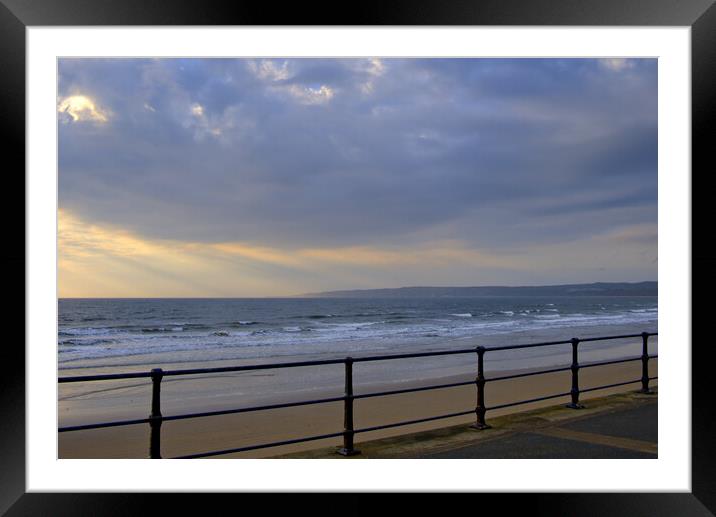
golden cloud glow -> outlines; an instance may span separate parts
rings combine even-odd
[[[455,241],[442,241],[411,248],[390,249],[362,246],[343,247],[339,248],[305,249],[297,251],[298,256],[329,263],[338,263],[356,266],[379,267],[389,267],[412,266],[434,267],[447,266],[456,264],[468,264],[472,266],[491,267],[496,268],[513,267],[517,265],[512,258],[495,255],[464,247],[462,243]]]
[[[449,267],[459,264],[475,267],[497,267],[506,265],[505,260],[460,247],[457,243],[447,241],[420,248],[387,249],[365,246],[284,249],[244,242],[209,243],[148,239],[119,228],[89,223],[64,210],[60,210],[58,215],[59,283],[61,296],[274,296],[316,291],[315,279],[332,284],[338,281],[362,283],[376,273],[394,270]]]
[[[138,238],[126,231],[110,229],[95,225],[86,223],[62,210],[58,212],[58,244],[61,258],[70,258],[89,257],[107,254],[118,256],[152,255],[161,251],[161,247]]]
[[[58,105],[57,112],[67,114],[74,122],[85,121],[91,121],[103,123],[108,122],[108,116],[107,111],[101,109],[96,106],[93,100],[86,96],[82,95],[74,95],[64,98]]]
[[[238,256],[260,262],[284,266],[299,267],[303,264],[298,257],[273,248],[253,246],[246,243],[222,243],[210,245],[210,248],[225,254],[230,255]]]
[[[226,296],[282,296],[324,290],[348,288],[392,287],[400,285],[435,285],[495,283],[495,275],[505,285],[515,285],[521,273],[564,271],[564,264],[574,265],[575,270],[604,268],[615,261],[637,268],[646,260],[656,260],[651,255],[647,256],[642,241],[656,238],[655,228],[640,225],[614,229],[609,233],[573,242],[542,244],[506,252],[497,252],[474,249],[459,240],[443,240],[411,246],[393,247],[355,246],[311,248],[279,248],[247,242],[204,243],[173,240],[148,239],[120,228],[89,223],[62,209],[58,215],[59,281],[60,297]],[[561,257],[560,265],[555,265],[554,254]]]
[[[256,278],[251,268],[242,269],[216,252],[202,244],[168,240],[150,240],[118,228],[88,223],[61,209],[58,214],[58,284],[60,297],[134,297],[157,296],[180,297],[199,297],[208,295],[231,296],[273,292],[279,288]]]

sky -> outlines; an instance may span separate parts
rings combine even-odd
[[[58,280],[60,297],[265,297],[341,289],[413,286],[539,285],[604,281],[640,281],[657,279],[657,63],[656,59],[328,59],[65,59],[59,61],[58,99]]]

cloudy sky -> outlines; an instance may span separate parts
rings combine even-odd
[[[655,59],[372,59],[60,59],[57,108],[59,137],[59,285],[61,297],[276,296],[335,289],[435,285],[529,285],[582,282],[655,280],[657,276],[657,64]]]

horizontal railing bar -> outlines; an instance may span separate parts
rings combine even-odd
[[[212,411],[208,412],[184,414],[167,416],[162,417],[162,421],[168,421],[195,418],[215,416],[276,409],[326,403],[337,402],[345,400],[344,396],[325,398],[294,402],[282,403],[268,405]]]
[[[600,337],[584,338],[580,338],[580,342],[589,342],[607,340],[621,339],[642,337],[642,333],[638,334],[619,335]],[[654,336],[658,335],[658,333],[645,333],[649,336]]]
[[[276,442],[273,442],[250,446],[223,450],[213,451],[177,457],[173,459],[192,459],[243,452],[247,451],[292,444],[342,436],[344,432],[338,432],[329,434],[319,435]]]
[[[435,385],[425,386],[414,388],[410,388],[377,392],[354,395],[354,399],[366,398],[373,397],[406,393],[424,391],[436,389],[448,388],[469,385],[474,385],[476,381],[472,380],[468,381],[454,383]]]
[[[628,381],[617,383],[606,385],[584,389],[580,389],[580,393],[588,392],[615,387],[637,383],[641,383],[641,378],[636,380]]]
[[[151,372],[135,372],[131,373],[105,374],[96,375],[78,376],[58,377],[58,383],[67,383],[76,382],[93,381],[110,380],[140,378],[147,378],[151,377]]]
[[[487,407],[486,410],[493,410],[515,406],[555,398],[557,398],[570,395],[570,391],[558,394],[536,398],[505,404],[495,406]]]
[[[213,373],[221,373],[256,370],[270,369],[337,364],[343,363],[345,359],[332,359],[328,360],[304,361],[297,362],[275,363],[221,367],[175,370],[163,371],[163,376],[174,376]],[[96,375],[68,377],[60,377],[57,381],[61,383],[72,382],[107,380],[122,379],[142,377],[151,377],[151,372],[138,372],[134,373]]]
[[[567,371],[571,369],[571,367],[567,366],[566,367],[562,367],[525,373],[508,375],[496,377],[489,377],[485,379],[485,382],[496,381],[537,375],[544,374],[559,372],[563,371]]]
[[[653,376],[655,377],[649,377],[649,380],[654,380],[658,379],[658,376]]]
[[[62,427],[58,428],[58,432],[65,432],[85,430],[92,429],[113,427],[122,426],[141,424],[148,423],[150,420],[147,418],[140,419],[119,421],[80,425],[76,426],[70,426]]]
[[[559,341],[555,341],[534,343],[526,344],[508,345],[492,347],[486,347],[485,350],[486,352],[493,351],[507,350],[529,348],[535,347],[552,346],[557,345],[570,344],[572,340],[561,340]]]
[[[475,410],[471,408],[471,410],[447,414],[425,418],[382,425],[358,429],[354,430],[355,433],[367,432],[402,426],[426,422],[454,417],[462,416],[470,414],[474,414]]]
[[[354,357],[353,362],[365,362],[386,360],[425,357],[434,356],[440,356],[475,353],[475,347],[467,349],[447,350],[442,351],[424,352],[384,355],[372,356]]]
[[[599,366],[623,363],[637,361],[641,361],[641,355],[636,357],[632,357],[623,359],[615,360],[604,361],[584,364],[580,363],[580,369]]]
[[[555,341],[536,343],[527,344],[509,345],[493,347],[487,347],[486,351],[506,350],[527,348],[558,345],[565,344],[571,344],[571,340],[564,340],[560,341]],[[586,342],[608,340],[642,337],[642,334],[631,334],[627,335],[623,335],[607,336],[587,338],[579,338],[579,342]],[[646,333],[650,336],[658,335],[656,333]]]
[[[255,411],[268,410],[309,405],[342,401],[346,398],[344,396],[336,397],[303,401],[276,404],[232,409],[198,413],[183,414],[179,415],[163,416],[161,421],[168,421],[204,417],[216,416]],[[66,432],[109,427],[132,425],[151,422],[149,418],[143,419],[120,421],[65,427],[59,428],[57,432]]]
[[[247,365],[225,367],[190,369],[164,371],[164,376],[172,376],[187,375],[209,373],[220,373],[244,371],[298,367],[313,366],[336,364],[342,364],[346,360],[342,358],[340,359],[335,359],[291,362]]]

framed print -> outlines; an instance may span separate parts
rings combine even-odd
[[[75,513],[78,503],[108,514],[132,511],[142,506],[142,495],[94,495],[82,492],[528,492],[543,513],[710,514],[713,510],[713,414],[708,379],[707,337],[692,333],[692,321],[704,321],[708,303],[692,305],[692,282],[704,294],[711,285],[712,256],[702,244],[692,258],[692,225],[705,228],[711,216],[692,209],[692,185],[705,181],[707,161],[713,100],[716,11],[710,2],[668,3],[525,2],[360,6],[349,16],[319,5],[274,12],[250,3],[212,11],[191,2],[163,6],[4,1],[1,12],[6,153],[23,162],[26,230],[7,250],[6,265],[16,270],[25,263],[26,348],[8,346],[3,391],[3,508],[10,515]],[[625,393],[633,413],[623,432],[611,432]],[[552,421],[551,406],[579,418],[522,432],[535,422]],[[507,428],[519,404],[528,404],[524,427]],[[439,435],[459,425],[464,448]],[[628,362],[634,373],[626,382],[598,371],[622,372]],[[397,427],[405,426],[416,448],[406,448]],[[432,389],[466,390],[460,395],[431,396]],[[561,377],[539,385],[542,373]],[[207,416],[225,422],[210,429]]]

